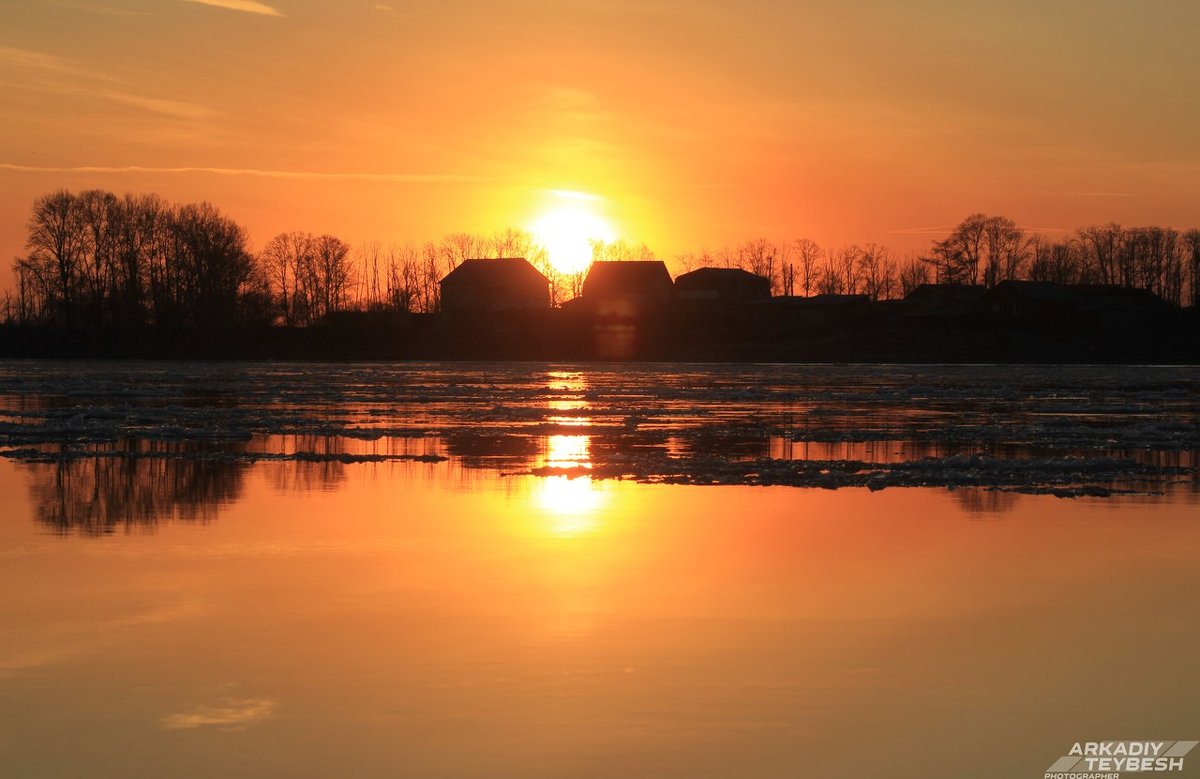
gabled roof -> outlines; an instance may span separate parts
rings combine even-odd
[[[1002,281],[990,290],[988,294],[989,298],[1010,294],[1018,296],[1028,300],[1049,303],[1069,303],[1076,299],[1069,286],[1052,282],[1022,281]]]
[[[482,259],[474,258],[465,260],[440,281],[443,283],[465,283],[487,285],[499,285],[512,282],[517,279],[540,284],[548,284],[548,279],[524,258],[512,258]]]
[[[927,283],[918,285],[915,289],[905,296],[903,300],[917,302],[936,302],[940,303],[955,302],[976,302],[986,294],[987,288],[981,285],[953,284],[933,284]]]
[[[672,283],[670,275],[662,261],[598,261],[593,263],[585,280],[582,291],[584,296],[601,294],[655,292],[672,289]]]
[[[758,275],[742,269],[730,268],[704,267],[682,274],[675,279],[675,285],[686,288],[706,288],[739,285],[760,285],[765,283],[769,288],[770,280],[763,276]]]
[[[995,286],[988,294],[988,298],[1012,295],[1031,302],[1097,308],[1110,305],[1149,307],[1168,306],[1160,296],[1148,290],[1117,285],[1093,284],[1061,284],[1052,282],[1006,281]]]
[[[1106,284],[1080,284],[1071,286],[1072,291],[1079,297],[1090,302],[1098,302],[1105,301],[1154,306],[1167,306],[1166,301],[1150,290]]]

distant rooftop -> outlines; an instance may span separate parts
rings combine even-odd
[[[442,280],[442,284],[453,279],[457,280],[469,278],[473,281],[479,281],[508,279],[516,275],[547,282],[546,277],[524,258],[516,257],[490,259],[486,258],[472,258],[464,260]]]
[[[582,291],[585,298],[590,295],[632,292],[641,292],[664,288],[670,290],[672,286],[671,277],[664,263],[658,260],[646,261],[598,261],[593,263],[585,280]]]

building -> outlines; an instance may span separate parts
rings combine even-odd
[[[499,259],[467,259],[440,281],[441,296],[440,300],[441,310],[447,312],[492,312],[510,310],[544,309],[550,306],[549,282],[547,278],[523,258],[503,258]]]
[[[1062,284],[1050,282],[1018,281],[1004,281],[988,291],[983,300],[990,312],[1004,320],[1039,325],[1073,325],[1128,324],[1160,318],[1168,313],[1170,306],[1164,300],[1148,290],[1129,288],[1116,285],[1081,284]]]
[[[986,307],[983,301],[988,289],[981,285],[951,284],[927,284],[918,286],[903,298],[896,310],[903,324],[917,326],[926,325],[938,327],[950,326],[954,323],[980,317]]]
[[[977,305],[981,299],[987,292],[987,288],[981,285],[956,284],[951,283],[927,283],[919,285],[902,299],[909,303],[931,308],[944,308],[962,305]]]
[[[705,267],[681,275],[674,281],[676,298],[681,301],[701,301],[725,303],[737,303],[764,300],[771,297],[771,283],[769,279],[741,269]]]
[[[812,328],[826,328],[856,326],[872,308],[872,302],[867,295],[855,294],[820,294],[807,297],[791,296],[772,297],[767,303],[773,320],[793,326]]]
[[[601,317],[633,317],[662,311],[669,306],[674,296],[674,285],[663,261],[598,261],[593,263],[583,284],[581,297],[588,310]]]

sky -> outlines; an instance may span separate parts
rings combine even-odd
[[[1194,0],[1045,0],[671,1],[661,0],[339,0],[1,0],[0,22],[0,263],[21,253],[30,204],[40,194],[60,188],[159,193],[177,202],[211,201],[247,228],[256,249],[281,230],[330,232],[348,241],[424,241],[453,231],[484,232],[531,225],[565,198],[582,203],[618,237],[648,244],[662,257],[761,238],[780,241],[808,237],[828,246],[872,242],[914,252],[970,213],[1004,214],[1027,228],[1052,232],[1105,221],[1190,227],[1200,224],[1200,64],[1194,47],[1200,7]]]

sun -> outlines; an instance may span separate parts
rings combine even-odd
[[[556,193],[560,202],[541,212],[530,225],[531,232],[547,251],[550,263],[559,273],[570,274],[584,271],[591,261],[593,241],[610,242],[616,240],[616,231],[595,206],[600,198],[574,193]]]

